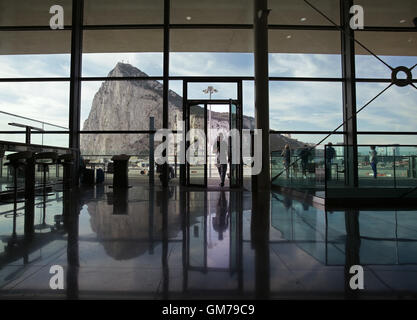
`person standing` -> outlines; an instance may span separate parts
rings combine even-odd
[[[286,144],[282,153],[281,154],[282,158],[283,156],[283,162],[286,172],[286,176],[288,180],[290,173],[291,155],[291,151],[289,145],[290,144]]]
[[[371,167],[373,171],[373,174],[375,180],[377,177],[377,163],[378,161],[377,156],[377,152],[375,146],[371,146],[370,149],[371,149],[369,153],[369,158]]]
[[[331,180],[332,172],[332,162],[336,155],[336,151],[335,150],[332,146],[332,144],[330,141],[326,149],[326,160],[325,158],[326,164],[325,163],[326,168],[327,180]]]
[[[305,180],[307,177],[306,178],[308,163],[311,155],[310,148],[309,150],[308,145],[305,144],[303,149],[301,149],[299,156],[301,160],[301,165],[303,177]]]

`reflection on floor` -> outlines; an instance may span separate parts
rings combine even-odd
[[[417,298],[417,208],[413,211],[375,211],[353,210],[327,212],[275,193],[256,195],[246,191],[185,191],[176,186],[165,190],[144,185],[135,185],[126,191],[112,190],[107,184],[68,192],[55,191],[44,204],[42,197],[35,197],[34,203],[24,202],[18,204],[17,215],[13,211],[13,204],[0,203],[0,298],[136,298],[140,299],[279,298]],[[364,290],[352,290],[349,286],[351,264],[364,266]],[[64,267],[64,290],[51,290],[50,285],[50,268],[55,264]]]

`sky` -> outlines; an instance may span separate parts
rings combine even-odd
[[[334,130],[342,121],[342,84],[335,82],[294,82],[276,81],[270,83],[270,129],[281,130]],[[68,126],[69,82],[26,82],[24,83],[0,83],[0,110],[25,116],[67,127]],[[358,129],[365,131],[377,130],[390,131],[417,131],[417,90],[409,86],[401,88],[393,86],[358,115]],[[170,76],[254,76],[253,55],[246,53],[170,53]],[[270,54],[269,59],[270,76],[303,77],[341,77],[340,55],[308,54]],[[70,55],[20,55],[8,56],[2,55],[0,59],[0,77],[68,77],[70,68]],[[103,54],[83,54],[83,76],[106,76],[118,62],[129,63],[151,76],[162,76],[163,53],[103,53]],[[357,77],[368,78],[391,78],[391,71],[374,57],[359,55],[355,57]],[[190,85],[189,93],[192,98],[209,98],[201,92],[204,86],[214,85],[218,91],[212,98],[225,99],[237,97],[235,84],[208,84]],[[83,82],[82,93],[81,127],[89,113],[94,95],[101,85],[101,81]],[[358,109],[388,85],[387,83],[357,83],[357,103]],[[245,115],[254,116],[254,86],[252,81],[243,81],[243,110]],[[363,136],[358,140],[362,143],[392,143],[397,142],[415,144],[415,137],[390,137]],[[383,56],[382,59],[394,67],[401,65],[411,67],[417,63],[417,57],[395,57]],[[8,122],[19,122],[14,118],[2,115],[0,119],[0,130],[19,130],[9,126]],[[182,96],[182,81],[170,81],[170,89]],[[307,142],[318,142],[321,136],[297,136]],[[341,136],[336,136],[328,141],[341,142]],[[417,66],[412,74],[415,79],[417,73]],[[58,128],[45,127],[51,131]]]

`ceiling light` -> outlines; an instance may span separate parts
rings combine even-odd
[[[291,39],[293,37],[291,35],[287,35],[286,37],[287,39]]]
[[[190,21],[192,19],[191,16],[187,16],[186,19],[186,20]]]
[[[303,17],[299,20],[302,22],[304,22],[308,19],[304,17]]]
[[[401,24],[405,23],[406,21],[407,20],[403,19],[399,21]]]

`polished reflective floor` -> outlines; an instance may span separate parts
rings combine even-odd
[[[283,195],[273,193],[254,196],[248,191],[188,191],[175,186],[165,190],[144,185],[134,185],[126,191],[113,190],[107,184],[70,191],[53,191],[44,202],[41,194],[31,201],[18,203],[16,215],[10,203],[0,203],[0,298],[51,299],[81,298],[154,299],[261,299],[268,298],[327,299],[417,298],[417,210],[351,210],[327,212]],[[364,290],[352,290],[350,268],[353,264],[363,266]],[[63,266],[63,289],[51,290],[51,266]]]

